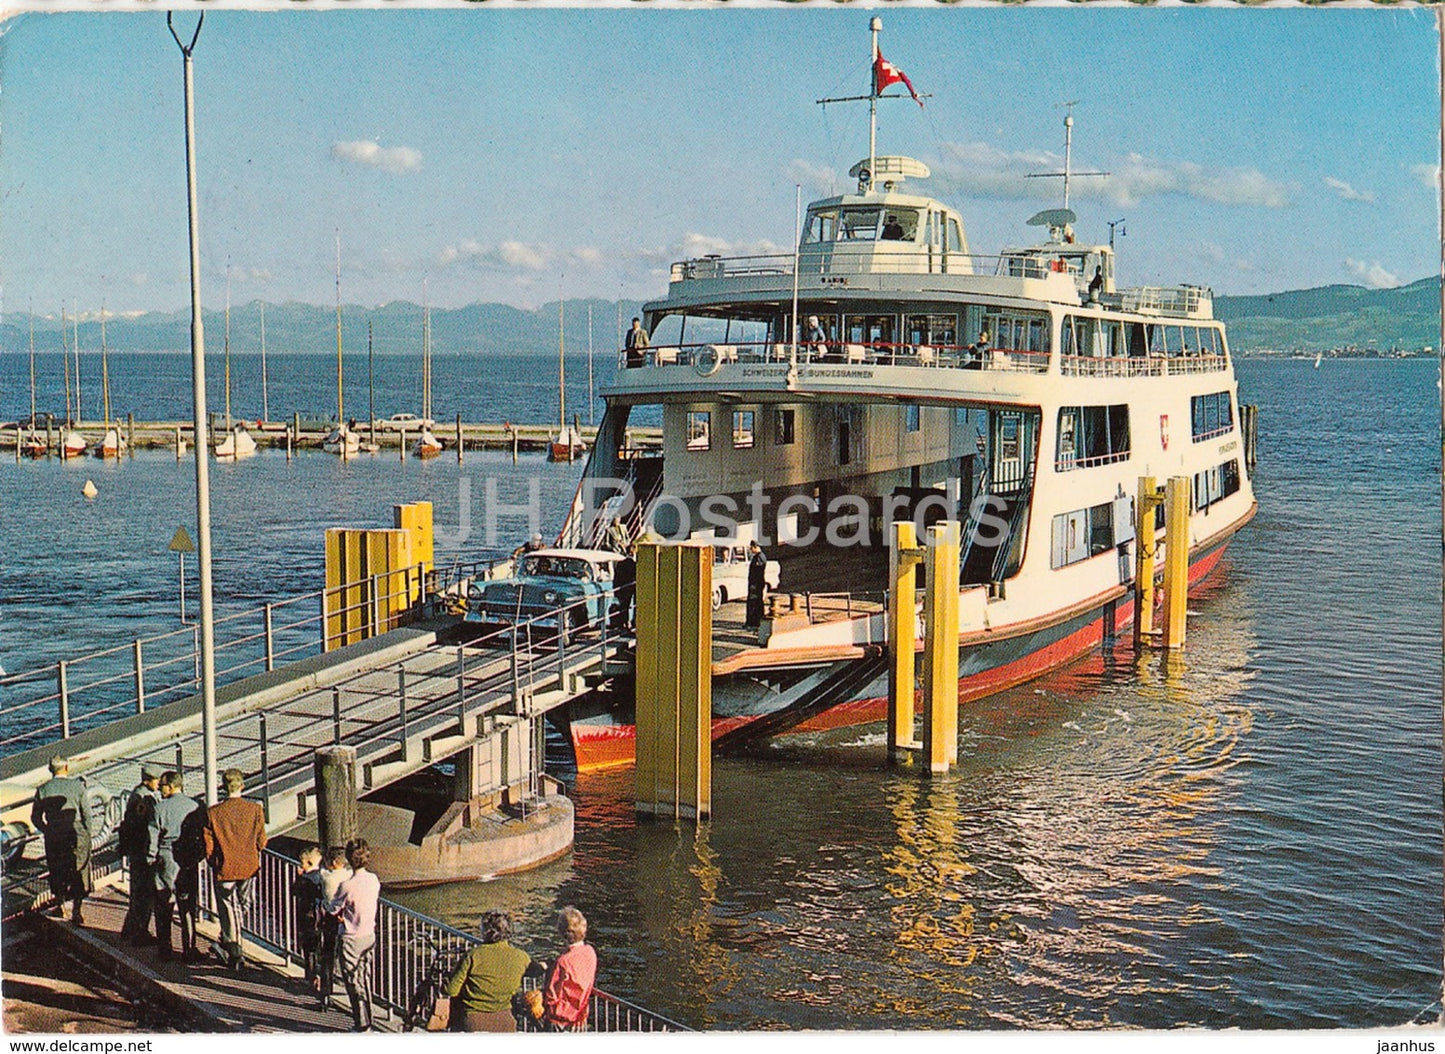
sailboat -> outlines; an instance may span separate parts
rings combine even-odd
[[[416,457],[423,459],[435,457],[441,454],[443,447],[441,442],[432,431],[432,419],[431,353],[429,299],[425,291],[424,282],[423,350],[423,394],[422,425],[421,432],[413,447],[413,451]]]
[[[1322,352],[1318,352],[1316,358],[1314,362],[1314,368],[1317,369],[1319,368],[1322,360]]]
[[[228,265],[225,319],[224,354],[224,377],[226,432],[225,438],[215,446],[214,453],[216,459],[236,461],[254,455],[258,448],[255,442],[242,422],[232,420],[231,407],[230,362],[230,286]]]
[[[36,388],[33,305],[30,310],[29,355],[30,377],[30,415],[27,433],[21,439],[21,453],[32,459],[39,458],[48,452],[46,441],[38,433],[36,429]]]
[[[337,425],[323,441],[323,450],[347,458],[354,456],[364,448],[359,434],[350,428],[344,415],[342,322],[340,284],[341,283],[339,230],[336,236],[336,335],[337,357]],[[367,444],[365,448],[375,451],[375,445]]]
[[[103,416],[105,430],[102,438],[93,449],[93,453],[100,458],[120,458],[125,449],[125,442],[120,435],[118,427],[112,427],[110,397],[108,379],[108,359],[105,330],[105,308],[103,304],[101,311],[101,337]]]
[[[61,453],[64,460],[84,455],[88,444],[84,436],[77,428],[72,427],[72,423],[78,423],[79,413],[79,393],[78,389],[79,371],[78,351],[76,361],[77,387],[74,418],[72,418],[72,411],[70,377],[70,349],[67,338],[67,320],[64,308],[62,304],[62,324],[63,362],[65,370],[66,404],[67,428],[61,440]]]
[[[556,462],[570,462],[584,455],[587,447],[576,425],[568,426],[566,415],[565,382],[565,335],[564,302],[559,296],[559,432],[550,442],[549,460]]]

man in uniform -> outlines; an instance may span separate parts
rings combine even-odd
[[[750,629],[759,628],[763,616],[767,558],[755,539],[749,545],[748,572],[748,587],[745,624]]]
[[[210,809],[204,829],[205,853],[210,862],[220,923],[220,945],[231,971],[239,973],[243,963],[241,936],[244,913],[249,901],[252,882],[260,867],[260,854],[267,842],[262,805],[243,799],[244,775],[239,769],[231,768],[224,771],[223,780],[227,798]]]
[[[57,903],[53,913],[63,916],[65,901],[72,903],[71,922],[77,926],[83,925],[82,902],[92,887],[90,869],[91,833],[85,783],[68,775],[68,758],[56,756],[48,762],[52,777],[37,790],[32,807],[31,823],[43,835],[51,891]]]
[[[133,945],[148,943],[151,918],[154,914],[155,880],[150,868],[149,828],[154,808],[160,798],[158,787],[161,774],[160,767],[146,762],[141,769],[140,782],[131,792],[119,830],[118,849],[126,860],[129,873],[129,903],[121,931]]]
[[[160,960],[170,960],[173,956],[171,925],[174,912],[179,914],[183,958],[193,962],[199,957],[196,948],[196,929],[201,832],[199,827],[204,821],[204,811],[198,802],[182,792],[183,780],[177,772],[169,771],[161,776],[159,783],[160,799],[154,807],[148,829],[148,846],[150,865],[154,878],[157,939]]]

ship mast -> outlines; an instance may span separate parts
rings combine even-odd
[[[29,357],[30,379],[30,429],[33,435],[35,429],[36,401],[35,356],[34,339],[34,324],[33,301],[29,305]]]
[[[343,381],[341,296],[340,291],[341,266],[339,228],[337,228],[335,234],[336,256],[336,332],[337,354],[337,410],[338,429],[343,432],[343,449],[345,445],[345,421],[343,409]]]
[[[878,92],[876,71],[879,55],[878,36],[881,30],[881,18],[874,16],[870,21],[870,42],[871,50],[869,66],[870,85],[869,102],[869,137],[868,192],[873,190],[876,167],[876,120]]]
[[[230,359],[230,311],[231,301],[230,278],[230,263],[228,258],[226,274],[226,301],[224,321],[224,378],[226,429],[228,435],[232,430],[231,408]]]
[[[570,444],[571,440],[566,434],[565,381],[565,334],[564,301],[559,293],[559,419],[560,423],[559,440]]]

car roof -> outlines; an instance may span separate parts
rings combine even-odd
[[[523,557],[562,557],[579,559],[594,563],[615,562],[622,559],[622,555],[609,550],[602,550],[571,548],[555,548],[549,549],[545,548],[524,553]]]

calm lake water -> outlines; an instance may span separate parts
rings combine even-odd
[[[605,988],[699,1028],[1378,1027],[1438,1016],[1442,957],[1441,562],[1439,398],[1433,361],[1243,362],[1240,398],[1260,406],[1259,514],[1191,605],[1190,642],[1181,662],[1120,649],[960,711],[960,766],[942,780],[882,767],[882,727],[852,729],[781,746],[762,758],[714,762],[714,819],[699,827],[634,822],[630,769],[575,779],[579,834],[572,854],[531,874],[403,894],[404,902],[469,928],[491,906],[512,909],[530,950],[548,955],[552,912],[574,902],[589,916]],[[178,524],[191,525],[193,466],[159,453],[117,465],[0,464],[0,662],[11,672],[175,624],[175,560],[164,548]],[[386,524],[392,502],[431,498],[441,525],[455,524],[459,478],[495,475],[517,494],[538,475],[548,524],[557,523],[578,469],[479,455],[428,462],[263,455],[248,464],[213,467],[218,593],[232,610],[319,587],[323,527]],[[476,419],[547,417],[552,381],[541,361],[466,366],[478,375],[460,411]],[[16,414],[15,356],[0,360],[4,416]],[[173,392],[144,411],[137,381],[136,415],[175,417],[186,411]],[[90,503],[77,493],[87,475],[101,488]]]

